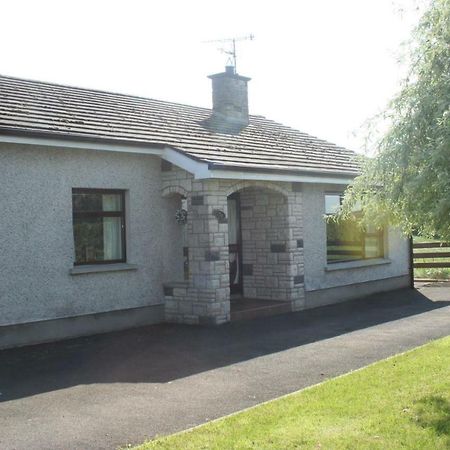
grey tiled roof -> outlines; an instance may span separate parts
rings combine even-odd
[[[359,172],[354,152],[296,130],[260,116],[251,115],[249,125],[236,134],[218,133],[208,127],[211,110],[203,108],[139,97],[0,76],[0,134],[13,133],[42,133],[66,137],[157,145],[166,145],[181,151],[190,157],[209,163],[213,167],[232,167],[253,170],[320,171],[351,175]]]

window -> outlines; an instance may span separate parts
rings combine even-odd
[[[84,189],[72,189],[72,195],[74,240],[75,248],[75,265],[126,262],[125,241],[125,218],[124,191],[114,190]]]
[[[370,226],[363,230],[354,219],[349,219],[338,223],[332,222],[327,222],[327,263],[330,263],[359,260],[384,257],[384,241],[383,230],[378,230]],[[325,194],[325,211],[327,215],[335,214],[341,205],[342,199],[342,194]],[[355,211],[355,217],[359,214]]]

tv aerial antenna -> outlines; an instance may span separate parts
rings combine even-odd
[[[232,66],[234,69],[234,73],[238,72],[237,71],[237,60],[236,43],[238,42],[250,40],[250,41],[255,39],[255,37],[252,33],[248,35],[223,39],[203,41],[203,43],[208,43],[223,44],[217,49],[228,56],[227,63],[228,66]]]

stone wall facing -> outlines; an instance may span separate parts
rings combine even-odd
[[[294,234],[300,236],[301,226],[301,215],[296,216],[289,206],[289,198],[278,192],[260,188],[248,188],[241,191],[241,219],[243,248],[244,296],[255,298],[288,301],[302,298],[303,275],[302,241],[295,239]],[[294,201],[298,200],[294,196]]]

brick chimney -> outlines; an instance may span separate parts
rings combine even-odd
[[[236,127],[241,129],[248,125],[249,121],[248,100],[248,89],[247,84],[250,78],[236,74],[233,66],[226,66],[225,72],[208,76],[212,81],[213,113],[213,118],[216,123],[220,121],[233,127]]]

